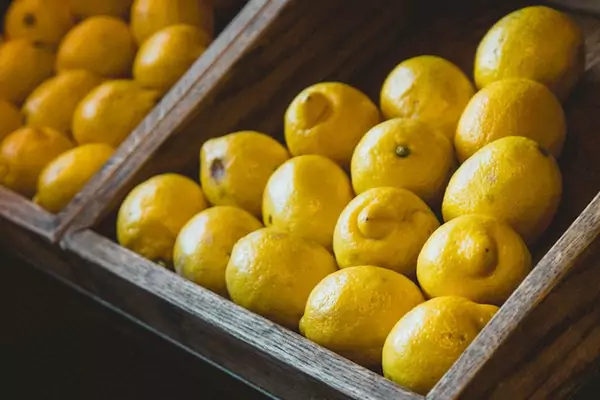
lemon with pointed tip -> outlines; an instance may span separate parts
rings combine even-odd
[[[83,70],[74,70],[72,71],[66,71],[45,81],[32,92],[26,100],[23,106],[23,113],[25,114],[28,126],[41,127],[50,127],[65,133],[70,133],[71,131],[73,116],[77,106],[85,96],[102,82],[102,78],[87,71]]]
[[[56,70],[60,71],[78,69],[82,69],[107,78],[124,78],[130,76],[136,51],[136,46],[128,25],[120,19],[108,16],[96,16],[84,20],[73,28],[64,38],[60,45],[57,56]]]
[[[0,141],[9,134],[21,127],[23,124],[23,116],[17,107],[16,107],[11,103],[5,100],[0,99],[0,121],[2,121],[0,124]]]
[[[477,86],[481,88],[504,78],[525,78],[537,81],[549,87],[560,100],[565,100],[583,73],[585,64],[584,38],[581,30],[573,20],[566,14],[545,6],[532,6],[515,11],[502,18],[488,31],[480,43],[476,52],[474,73]]]
[[[91,17],[99,15],[105,15],[122,18],[123,19],[127,17],[133,2],[133,0],[96,0],[92,1],[88,0],[69,0],[72,12],[76,16],[81,19],[85,19]]]
[[[454,141],[457,157],[462,162],[488,143],[503,137],[512,136],[524,136],[534,140],[547,149],[556,157],[560,155],[565,141],[566,131],[566,121],[563,109],[559,101],[548,88],[541,84],[531,80],[520,78],[511,78],[497,81],[480,90],[471,100],[464,111],[459,122]]]
[[[300,332],[309,339],[362,365],[369,367],[376,367],[381,363],[382,349],[387,335],[400,318],[424,300],[422,293],[414,283],[403,275],[390,270],[374,266],[355,266],[343,269],[327,276],[313,289],[307,301],[304,314],[299,325]]]
[[[478,303],[501,305],[512,293],[531,270],[531,256],[523,240],[509,225],[487,216],[474,214],[461,216],[448,222],[434,232],[424,246],[418,257],[417,272],[419,284],[428,297],[435,297],[453,295],[467,298]]]
[[[529,138],[512,136],[499,139],[485,146],[464,162],[452,177],[447,187],[442,204],[442,211],[445,222],[465,214],[480,214],[487,215],[508,223],[529,244],[534,243],[549,226],[560,202],[562,190],[562,177],[554,157],[544,148]]]
[[[135,80],[144,87],[157,90],[161,93],[167,92],[185,73],[198,58],[203,54],[210,42],[210,38],[203,30],[191,25],[178,24],[164,28],[150,36],[141,46],[134,61],[133,74]]]
[[[263,227],[259,220],[247,211],[231,206],[215,206],[202,211],[191,219],[182,229],[177,238],[174,249],[174,269],[180,275],[206,288],[223,296],[228,295],[225,279],[225,271],[235,244],[243,237]]]
[[[386,186],[403,188],[413,192],[433,207],[439,205],[446,185],[455,167],[454,151],[451,144],[446,137],[427,124],[418,120],[410,119],[396,118],[384,122],[377,125],[368,132],[358,144],[352,157],[351,168],[352,184],[356,193],[359,194],[371,188]]]
[[[159,94],[155,91],[144,89],[134,81],[128,80],[105,81],[88,93],[78,105],[73,116],[72,134],[79,144],[94,143],[104,143],[116,148],[120,145],[154,107],[159,99]]]
[[[0,97],[16,105],[21,105],[28,95],[45,80],[53,75],[54,71],[55,55],[49,48],[42,44],[38,44],[26,39],[15,39],[3,43],[0,47]]]
[[[411,277],[415,276],[416,261],[422,247],[431,234],[440,226],[434,213],[418,196],[405,189],[390,187],[380,187],[368,190],[354,198],[343,211],[337,222],[334,233],[333,247],[338,265],[342,268],[360,265],[375,265],[393,270]]]
[[[385,377],[419,394],[426,395],[454,363],[499,309],[492,305],[481,305],[464,298],[453,296],[433,298],[417,306],[403,316],[392,329],[385,342],[383,349],[382,364]]]
[[[274,139],[263,133],[252,131],[239,131],[217,138],[211,139],[204,143],[200,152],[200,181],[209,202],[214,205],[233,205],[241,208],[260,218],[264,190],[269,178],[274,171],[290,157],[287,149]]]
[[[162,29],[172,25],[181,24],[186,24],[195,26],[203,30],[211,37],[213,33],[213,26],[214,22],[212,2],[209,0],[135,0],[131,9],[131,28],[138,45],[140,45],[151,36]]]
[[[35,195],[39,176],[46,165],[59,155],[73,147],[72,143],[61,133],[51,128],[41,128],[23,127],[6,136],[0,144],[0,184],[28,197]]]
[[[296,330],[304,311],[305,305],[311,291],[324,277],[337,270],[334,258],[327,250],[317,243],[274,228],[263,228],[249,234],[238,241],[234,247],[226,271],[226,283],[231,299],[239,305],[286,327]]]
[[[280,166],[269,179],[263,197],[263,221],[266,226],[273,226],[292,233],[306,239],[315,241],[328,249],[332,249],[333,233],[338,217],[353,197],[350,181],[346,174],[341,167],[329,159],[319,155],[305,155],[292,158]]]
[[[380,121],[379,111],[375,105],[364,93],[346,84],[335,82],[324,82],[305,88],[292,102],[285,113],[285,139],[291,154],[295,156],[310,154],[318,154],[329,158],[342,166],[349,166],[353,151],[357,144],[367,131]]]
[[[185,224],[195,215],[207,207],[206,201],[199,185],[187,177],[172,173],[155,176],[143,182],[134,188],[127,196],[120,207],[117,218],[117,239],[120,244],[146,258],[167,266],[171,266],[174,244],[179,233]]]
[[[34,202],[52,213],[57,213],[66,207],[69,203],[84,187],[91,178],[99,171],[112,155],[115,149],[105,144],[87,144],[67,151],[50,162],[44,169],[39,176],[36,196]]]
[[[59,44],[64,35],[71,29],[74,23],[69,7],[69,4],[63,0],[18,0],[11,3],[5,15],[4,24],[6,35],[9,40],[20,38],[24,38],[36,42],[44,43],[55,46]]]
[[[418,119],[429,124],[452,140],[461,114],[474,92],[473,86],[464,73],[454,64],[440,57],[424,55],[416,57],[403,61],[388,75],[381,90],[380,103],[383,114],[388,119],[399,117],[403,118]]]

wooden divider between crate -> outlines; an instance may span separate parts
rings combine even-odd
[[[230,56],[233,49],[243,46],[245,36],[250,32],[260,30],[262,26],[268,24],[273,15],[273,11],[264,13],[264,9],[272,10],[283,5],[286,1],[249,0],[247,4],[175,86],[128,137],[111,158],[64,210],[56,215],[49,213],[22,196],[0,187],[0,224],[9,221],[41,236],[52,243],[57,243],[78,214],[86,210],[88,204],[95,196],[96,191],[118,177],[119,166],[132,156],[132,153],[144,154],[146,144],[155,142],[148,138],[154,136],[157,129],[171,131],[167,116],[177,115],[179,104],[182,100],[187,98],[190,90],[198,90],[198,81],[204,85],[210,85],[211,79],[222,76],[219,71],[215,72],[212,66],[216,60]],[[226,4],[226,13],[230,13],[239,8],[244,1],[233,0]]]

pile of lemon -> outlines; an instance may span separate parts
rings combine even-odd
[[[212,36],[213,14],[209,0],[13,0],[5,16],[5,39],[0,46],[0,184],[34,199],[41,206],[52,212],[60,211],[111,156],[114,148],[120,144],[208,46]]]
[[[562,179],[556,160],[565,142],[566,122],[560,99],[565,99],[583,72],[583,36],[574,22],[566,15],[546,7],[528,7],[502,18],[484,37],[475,55],[475,81],[479,92],[456,65],[436,56],[419,56],[400,63],[389,75],[381,88],[380,109],[362,92],[343,83],[320,83],[303,90],[290,104],[283,123],[287,148],[265,134],[246,130],[207,141],[200,151],[200,184],[179,174],[158,175],[134,188],[121,206],[117,222],[118,242],[143,256],[174,269],[179,274],[358,363],[378,370],[382,365],[385,376],[419,393],[427,393],[472,341],[533,267],[528,245],[533,245],[550,225],[561,198]]]

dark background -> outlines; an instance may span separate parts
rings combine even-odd
[[[175,345],[40,271],[0,253],[0,399],[6,400],[37,399],[126,400],[145,399],[266,399],[263,395]]]

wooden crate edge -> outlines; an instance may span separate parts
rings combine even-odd
[[[580,215],[540,261],[533,270],[505,303],[494,317],[446,374],[429,393],[427,399],[445,400],[458,398],[467,385],[473,381],[485,363],[494,356],[496,351],[509,337],[519,325],[565,276],[571,269],[578,259],[593,242],[600,232],[600,193],[598,193]]]

